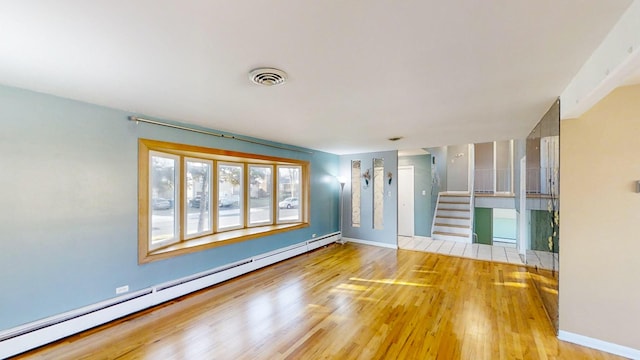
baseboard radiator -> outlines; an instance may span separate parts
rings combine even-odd
[[[337,241],[341,238],[340,232],[333,233],[255,256],[209,270],[133,292],[111,299],[0,332],[0,359],[10,357],[66,337],[112,321],[122,317],[208,287],[264,267],[313,250]]]

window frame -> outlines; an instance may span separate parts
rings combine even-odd
[[[179,199],[181,182],[182,178],[180,174],[181,164],[180,165],[181,160],[179,156],[167,153],[155,151],[150,151],[147,157],[149,161],[147,169],[149,173],[149,182],[152,180],[151,175],[153,163],[150,159],[155,156],[174,160],[173,183],[174,181],[173,200],[173,237],[169,239],[165,239],[153,244],[152,238],[153,234],[153,225],[152,218],[154,209],[152,204],[153,200],[153,186],[148,186],[147,194],[148,196],[147,205],[150,209],[151,215],[147,225],[149,233],[149,248],[151,251],[176,244],[180,242],[182,227],[180,213]]]
[[[245,214],[246,208],[244,199],[245,197],[245,172],[246,167],[244,163],[224,161],[215,161],[216,172],[218,181],[217,180],[218,189],[215,200],[216,200],[217,212],[216,220],[217,219],[215,228],[217,233],[239,229],[246,227]],[[240,175],[240,188],[238,196],[239,224],[225,227],[221,227],[220,215],[221,208],[220,203],[221,199],[220,194],[220,168],[224,166],[233,167],[239,167],[241,172]],[[236,196],[232,194],[227,196]]]
[[[213,160],[188,156],[184,156],[182,159],[184,170],[184,176],[182,176],[183,187],[184,187],[182,195],[183,199],[181,199],[184,205],[184,211],[181,212],[183,220],[182,222],[183,230],[182,239],[187,240],[213,234],[216,228],[215,216],[216,212],[213,206],[214,195],[213,197],[213,189],[214,179],[218,178],[214,176],[215,164]],[[188,228],[188,216],[190,207],[187,195],[187,190],[188,182],[186,181],[187,167],[187,163],[188,161],[207,163],[210,167],[210,173],[208,183],[209,195],[205,202],[209,201],[209,217],[210,229],[198,233],[198,232],[191,234],[187,234]],[[201,197],[200,201],[204,200]]]
[[[275,197],[276,201],[275,202],[277,209],[276,217],[275,218],[277,222],[282,223],[295,223],[299,221],[303,217],[301,212],[302,208],[302,192],[300,195],[287,197],[280,201],[280,186],[278,186],[279,182],[276,186],[276,190]],[[298,198],[298,202],[297,213],[298,218],[289,220],[280,220],[282,208],[280,208],[279,203],[285,199],[290,197]],[[299,167],[298,165],[278,165],[275,167],[276,175],[276,180],[279,181],[280,177],[280,168],[286,168]],[[303,181],[302,173],[302,169],[300,166],[300,177],[299,181],[302,187]]]
[[[310,166],[308,161],[247,153],[139,138],[138,146],[138,259],[141,264],[216,247],[303,228],[309,226],[310,213]],[[178,230],[178,242],[165,245],[151,247],[152,194],[151,183],[151,153],[177,157],[176,167],[177,181],[174,208]],[[211,162],[212,170],[209,176],[211,231],[195,235],[186,235],[186,224],[188,212],[186,160],[195,161]],[[239,208],[241,208],[241,227],[218,229],[219,207],[218,168],[219,164],[229,164],[238,165],[242,167],[241,193],[239,197]],[[249,166],[263,166],[272,168],[271,222],[263,224],[250,224],[250,193]],[[299,209],[300,219],[296,221],[280,221],[276,209],[278,205],[277,191],[279,182],[277,171],[279,165],[301,167],[300,184]]]
[[[265,164],[247,163],[247,169],[245,179],[247,183],[247,188],[249,189],[249,193],[247,197],[246,218],[246,223],[247,227],[257,227],[264,226],[268,224],[272,224],[276,222],[276,216],[274,209],[274,205],[276,197],[275,194],[275,170],[276,166],[271,164]],[[265,222],[261,222],[253,223],[251,221],[251,189],[251,183],[250,179],[252,167],[261,168],[268,168],[270,171],[270,182],[271,180],[268,204],[269,206],[269,220]]]

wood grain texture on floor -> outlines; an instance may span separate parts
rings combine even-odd
[[[620,359],[615,356],[557,340],[526,267],[404,250],[396,250],[348,243],[343,245],[335,244],[285,261],[63,340],[22,355],[22,359]]]

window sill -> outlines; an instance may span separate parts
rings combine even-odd
[[[223,232],[187,240],[158,249],[150,251],[140,252],[139,263],[145,263],[204,250],[210,248],[227,245],[252,239],[308,227],[309,223],[290,223],[283,224],[246,228]]]

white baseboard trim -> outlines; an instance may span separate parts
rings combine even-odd
[[[640,350],[616,344],[593,338],[561,330],[558,333],[558,339],[564,341],[599,350],[620,356],[632,359],[640,359]]]
[[[8,358],[55,341],[162,303],[250,272],[304,253],[340,240],[340,233],[336,232],[255,256],[205,271],[126,294],[81,308],[22,325],[8,330],[0,331],[0,359]]]
[[[344,242],[352,242],[366,245],[382,247],[393,249],[398,249],[398,248],[397,244],[393,244],[377,242],[352,238],[343,237],[342,240]]]

